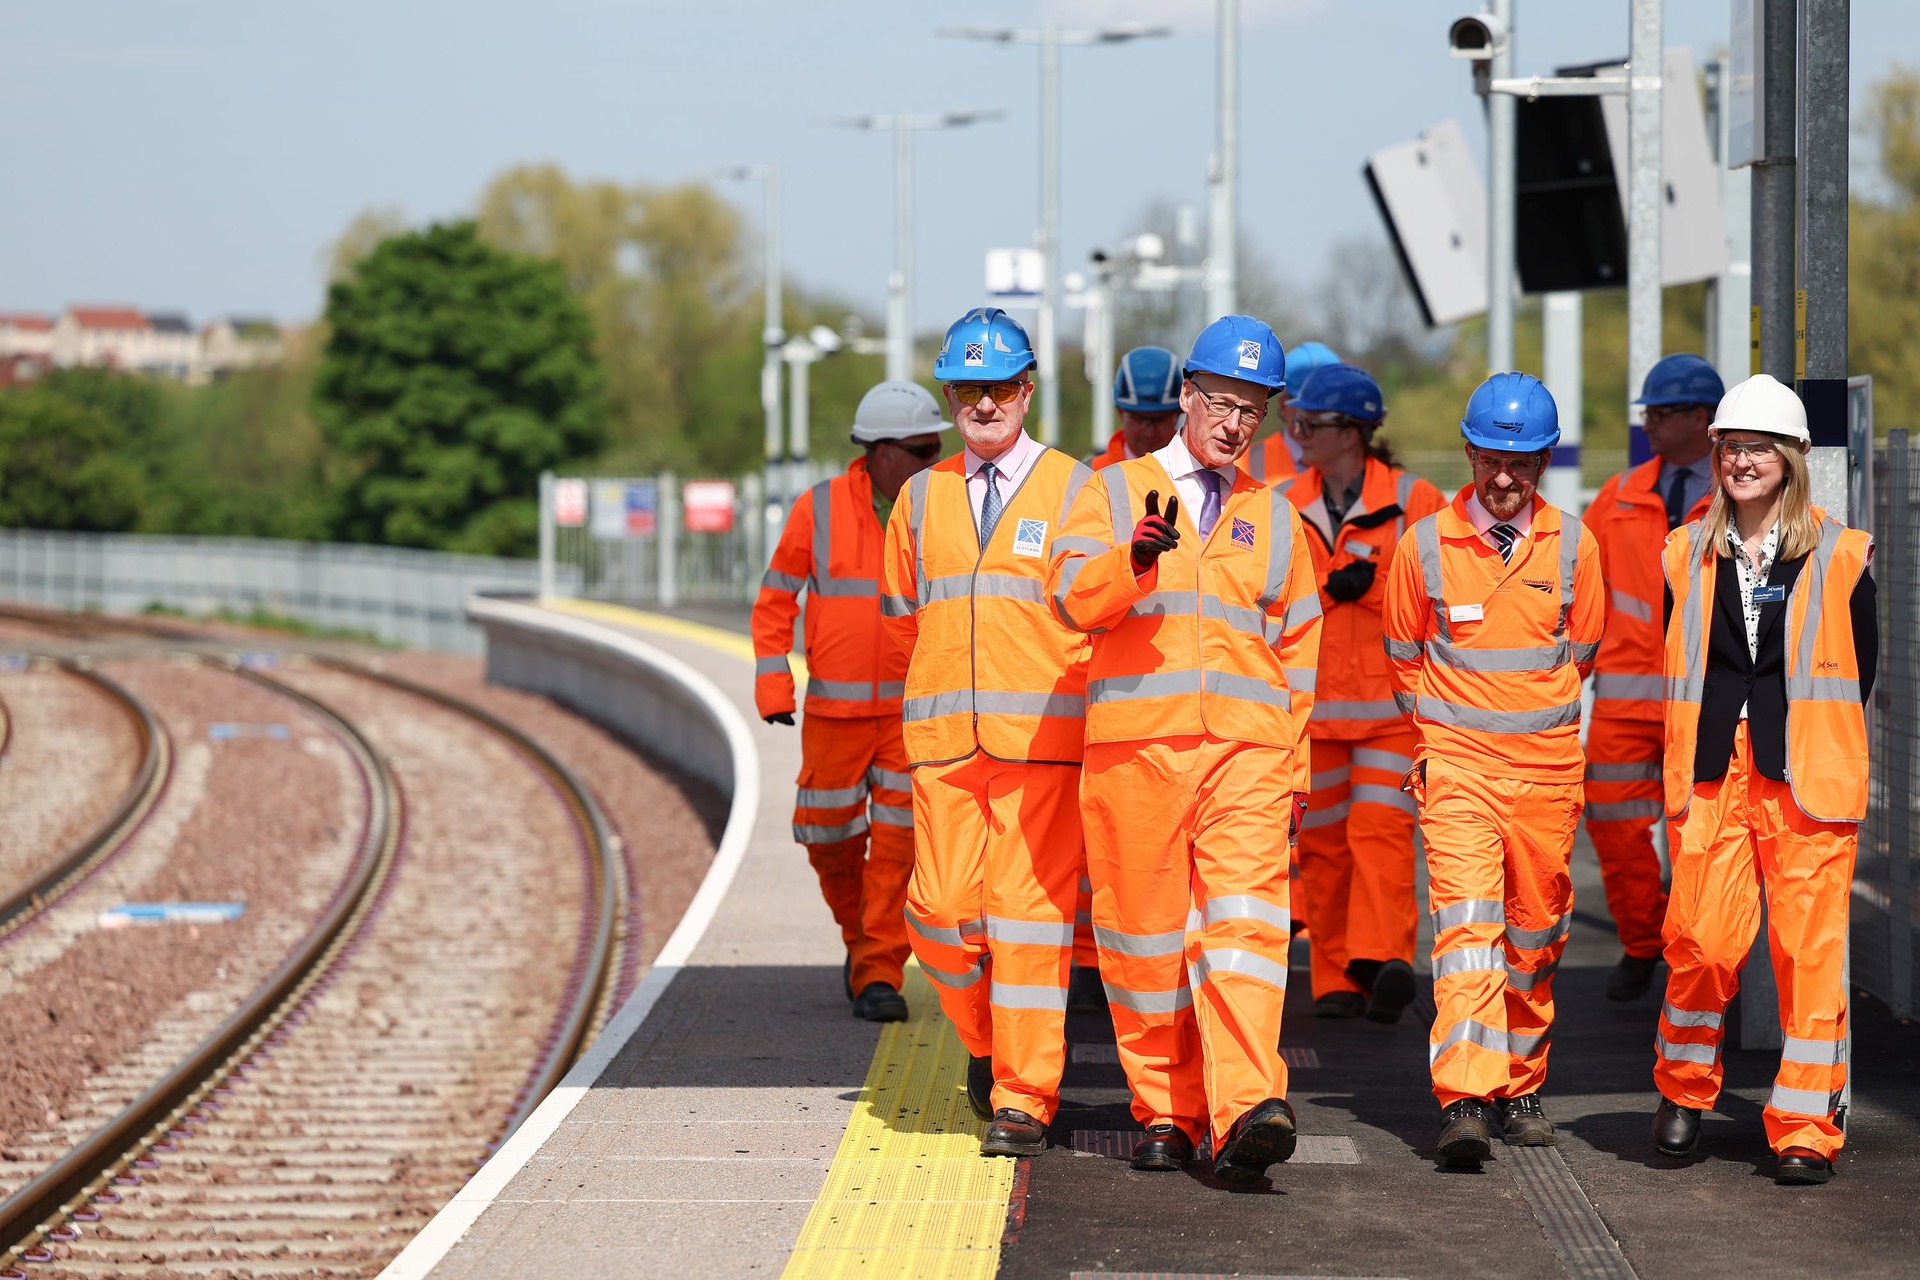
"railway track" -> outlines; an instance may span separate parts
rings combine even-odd
[[[87,1275],[372,1275],[537,1105],[604,1020],[625,947],[626,868],[619,846],[589,791],[565,765],[508,722],[446,693],[333,659],[292,669],[235,673],[301,703],[349,752],[366,801],[351,869],[325,912],[286,959],[217,1029],[194,1043],[155,1047],[170,1066],[131,1103],[0,1204],[0,1277]],[[536,807],[545,796],[549,834],[563,830],[578,863],[572,893],[553,887],[569,875],[552,857],[553,840],[512,840],[501,893],[492,892],[464,854],[481,825]],[[468,771],[451,793],[422,760],[455,723],[478,742],[448,749],[443,771]],[[38,616],[23,620],[72,636],[110,628],[97,618],[69,626]],[[534,998],[525,975],[544,961],[563,972]],[[570,926],[575,940],[563,966],[552,964],[553,943]],[[520,771],[518,790],[497,779],[506,767]]]

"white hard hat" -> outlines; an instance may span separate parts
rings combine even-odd
[[[1712,428],[1716,435],[1728,431],[1748,431],[1784,437],[1805,445],[1811,443],[1805,406],[1797,394],[1770,375],[1764,373],[1755,375],[1729,389],[1719,402]]]
[[[917,383],[900,380],[889,380],[878,383],[864,395],[857,408],[852,433],[854,441],[864,444],[890,440],[898,440],[942,430],[949,425],[942,417],[937,403],[931,393]]]

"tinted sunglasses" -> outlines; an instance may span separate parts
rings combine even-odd
[[[937,440],[917,445],[909,445],[903,441],[889,440],[883,442],[912,456],[920,461],[928,461],[938,457],[943,445]]]
[[[990,395],[996,405],[1006,405],[1018,398],[1025,383],[1020,380],[990,384],[966,383],[950,384],[953,395],[960,404],[967,406],[977,405],[984,395]]]

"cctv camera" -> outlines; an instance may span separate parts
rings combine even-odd
[[[830,354],[838,351],[842,344],[841,336],[825,325],[814,325],[808,335],[810,340],[823,354]]]
[[[1507,40],[1505,24],[1499,19],[1489,14],[1481,13],[1458,18],[1452,23],[1449,33],[1450,54],[1456,59],[1487,60],[1504,51]]]

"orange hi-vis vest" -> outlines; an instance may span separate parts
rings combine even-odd
[[[1077,763],[1083,758],[1087,642],[1052,616],[1043,589],[1053,547],[1074,499],[1093,474],[1083,463],[1047,447],[1006,501],[988,545],[981,549],[966,486],[964,453],[917,474],[904,489],[889,522],[882,574],[882,612],[898,644],[910,655],[903,718],[908,758],[914,765],[955,761],[979,751],[1008,762]]]
[[[1103,451],[1089,459],[1088,463],[1095,472],[1127,460],[1124,432],[1115,430]]]
[[[1087,741],[1148,741],[1204,733],[1225,740],[1295,749],[1302,744],[1313,702],[1322,610],[1298,515],[1282,495],[1239,471],[1205,542],[1184,507],[1178,515],[1181,540],[1142,579],[1131,564],[1131,540],[1149,491],[1172,494],[1175,484],[1157,458],[1147,457],[1102,470],[1080,495],[1056,544],[1047,589],[1055,614],[1072,628],[1094,635],[1088,683]],[[1297,791],[1308,791],[1306,752],[1299,753]]]
[[[884,633],[880,605],[879,579],[883,531],[873,505],[871,480],[864,459],[856,459],[845,474],[819,483],[797,497],[756,599],[751,625],[756,662],[755,702],[761,717],[795,710],[795,688],[788,658],[802,588],[808,593],[804,627],[809,677],[805,713],[840,718],[900,714],[907,659]]]
[[[1665,500],[1656,489],[1662,463],[1657,458],[1608,479],[1582,518],[1597,540],[1607,592],[1607,620],[1593,680],[1593,716],[1597,718],[1660,721],[1664,713],[1661,551],[1668,534]],[[1711,486],[1687,515],[1688,521],[1702,517],[1711,503]]]
[[[1298,468],[1290,451],[1283,423],[1282,428],[1252,445],[1242,459],[1242,466],[1253,478],[1269,485],[1275,485],[1298,474]]]
[[[1398,543],[1409,525],[1446,507],[1446,497],[1428,481],[1370,457],[1366,460],[1360,495],[1338,529],[1331,528],[1320,471],[1310,468],[1276,486],[1302,514],[1325,615],[1311,728],[1316,737],[1354,741],[1402,728],[1404,721],[1394,697],[1385,650],[1381,611],[1388,574]],[[1374,583],[1359,600],[1336,602],[1323,593],[1328,573],[1362,560],[1375,564]]]
[[[1869,562],[1871,539],[1865,532],[1845,527],[1814,506],[1821,536],[1793,585],[1785,613],[1786,772],[1795,804],[1811,819],[1832,822],[1859,822],[1865,818],[1869,788],[1869,752],[1851,619],[1851,596]],[[1665,797],[1668,816],[1678,819],[1689,809],[1716,577],[1725,562],[1718,549],[1705,547],[1707,523],[1701,519],[1673,531],[1666,542],[1663,563],[1675,604],[1665,638]]]
[[[1540,782],[1578,781],[1585,770],[1579,735],[1581,684],[1596,655],[1604,623],[1603,587],[1595,541],[1576,518],[1535,497],[1529,535],[1515,545],[1511,563],[1477,532],[1465,508],[1471,485],[1460,490],[1449,507],[1416,523],[1402,539],[1391,569],[1383,616],[1384,637],[1397,700],[1420,734],[1419,759],[1436,756],[1485,775]]]

